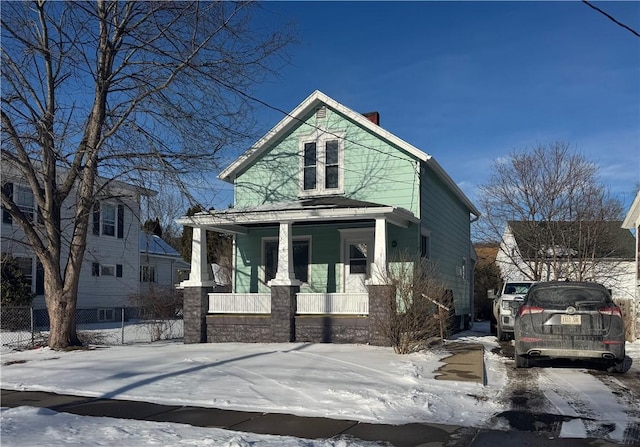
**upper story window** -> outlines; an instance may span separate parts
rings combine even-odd
[[[313,139],[310,137],[302,140],[302,167],[301,192],[303,195],[326,194],[335,194],[343,192],[343,145],[341,139],[332,134]]]
[[[37,213],[37,207],[35,203],[35,198],[31,189],[27,186],[10,182],[2,184],[3,192],[10,197],[25,215],[29,221],[33,222]],[[2,213],[2,219],[3,223],[12,224],[12,218],[8,211],[3,208]]]
[[[103,204],[101,208],[102,216],[102,235],[115,236],[116,232],[116,206],[109,204]]]
[[[124,205],[120,204],[117,205],[112,203],[101,202],[94,206],[93,217],[93,234],[96,235],[110,236],[120,238],[120,239],[124,237]]]

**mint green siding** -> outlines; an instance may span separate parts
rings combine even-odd
[[[309,282],[301,287],[301,292],[334,292],[341,291],[342,266],[340,258],[340,248],[341,236],[339,231],[344,225],[331,224],[327,225],[315,225],[293,226],[293,239],[302,238],[310,240],[310,253]],[[264,282],[264,271],[262,247],[264,238],[276,238],[278,234],[278,227],[274,227],[251,230],[247,235],[236,235],[236,263],[234,291],[238,293],[267,293],[269,289]]]
[[[470,313],[470,279],[472,273],[468,271],[468,265],[470,254],[470,216],[467,208],[434,173],[426,164],[422,171],[421,206],[421,222],[430,231],[431,249],[431,258],[437,262],[438,270],[448,287],[453,291],[456,314],[460,315]],[[464,273],[465,277],[461,276],[463,266],[467,269]]]
[[[342,156],[340,165],[341,173],[340,191],[331,191],[347,198],[407,209],[420,219],[420,224],[411,224],[406,229],[387,223],[387,258],[390,263],[400,256],[420,254],[421,227],[430,231],[430,254],[448,288],[453,290],[457,315],[471,313],[470,258],[470,210],[429,165],[401,147],[395,146],[382,135],[374,133],[337,111],[327,108],[325,118],[318,118],[316,113],[310,113],[277,140],[270,143],[235,178],[235,208],[241,208],[279,202],[294,202],[304,196],[301,174],[303,168],[302,151],[304,143],[326,139],[339,141]],[[301,292],[342,292],[341,235],[339,230],[356,226],[374,228],[373,220],[352,223],[320,223],[316,225],[292,225],[293,238],[304,237],[310,240],[310,259],[309,282],[301,287]],[[278,238],[278,225],[250,230],[248,234],[236,236],[234,291],[241,293],[270,291],[264,280],[263,238]]]
[[[315,126],[326,129],[328,133],[339,135],[343,146],[343,164],[342,168],[344,196],[349,198],[405,208],[417,215],[419,211],[419,180],[416,160],[412,157],[338,113],[328,108],[326,118],[317,119],[315,114],[310,115],[289,134],[269,148],[252,164],[239,175],[235,183],[236,207],[253,206],[267,203],[296,200],[301,192],[301,146],[302,142],[315,140],[321,133]]]

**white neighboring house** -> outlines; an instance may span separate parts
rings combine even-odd
[[[172,247],[159,236],[141,231],[139,235],[140,265],[140,291],[142,292],[155,286],[174,286],[178,284],[187,277],[190,269],[190,264],[183,260],[179,252]]]
[[[622,224],[622,228],[629,230],[635,231],[635,266],[634,270],[635,300],[634,299],[635,307],[635,337],[640,338],[640,190],[636,196]]]
[[[141,196],[156,194],[152,191],[146,190],[121,182],[109,181],[109,197],[99,201],[92,213],[78,289],[78,324],[99,321],[111,321],[120,317],[114,309],[126,305],[128,295],[139,292],[140,255],[139,246]],[[44,274],[39,262],[29,246],[23,231],[12,219],[8,212],[2,208],[1,249],[3,254],[10,254],[17,259],[25,275],[31,279],[32,289],[36,296],[32,302],[39,322],[46,316],[44,293]],[[38,220],[38,211],[32,191],[23,179],[3,161],[2,168],[2,187],[24,211]],[[73,215],[75,210],[72,193],[61,210],[63,241],[69,241],[73,227]],[[63,248],[62,259],[64,264],[68,252]]]
[[[530,280],[547,281],[577,279],[574,273],[578,263],[582,263],[582,269],[588,273],[582,275],[584,279],[601,283],[611,290],[613,299],[631,301],[636,295],[637,282],[634,255],[634,243],[632,234],[621,227],[621,221],[608,222],[600,228],[609,235],[606,246],[594,253],[593,261],[585,260],[586,256],[579,256],[577,247],[553,245],[553,249],[541,252],[537,247],[543,242],[529,240],[527,228],[532,224],[518,221],[509,221],[506,226],[496,258],[496,263],[500,269],[503,280],[508,281]],[[556,259],[552,260],[552,253]]]

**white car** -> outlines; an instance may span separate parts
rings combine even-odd
[[[538,281],[508,281],[503,284],[502,290],[499,296],[495,298],[493,306],[493,311],[496,322],[496,335],[499,341],[505,341],[513,337],[514,331],[514,319],[518,308],[531,286]]]

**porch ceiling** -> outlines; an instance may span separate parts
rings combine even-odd
[[[199,213],[193,216],[186,216],[177,220],[178,223],[186,226],[199,227],[220,232],[243,234],[247,232],[249,227],[267,224],[276,224],[282,222],[323,222],[368,220],[383,218],[394,225],[406,228],[412,223],[419,223],[419,219],[411,212],[402,208],[338,197],[325,197],[286,202],[272,203],[249,208],[232,208],[224,210],[215,210]]]

